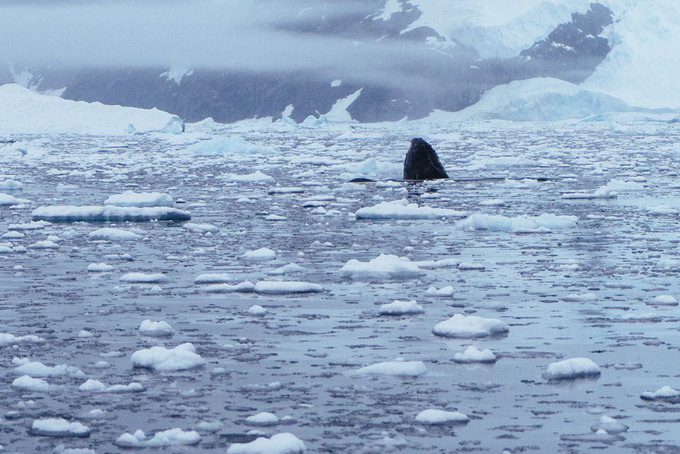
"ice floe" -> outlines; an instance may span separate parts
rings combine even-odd
[[[106,206],[75,206],[66,205],[62,206],[46,206],[35,209],[32,214],[33,221],[64,222],[62,223],[75,222],[122,222],[126,221],[137,222],[144,222],[154,220],[163,220],[182,221],[191,219],[190,213],[175,208],[163,207],[128,207]]]
[[[386,219],[419,220],[438,219],[450,217],[462,217],[467,216],[465,212],[457,210],[419,206],[414,203],[410,203],[405,199],[389,202],[383,202],[371,207],[360,208],[355,214],[356,219]]]
[[[122,229],[114,228],[103,228],[95,230],[89,233],[88,238],[91,240],[120,241],[128,241],[137,240],[143,238],[142,236],[131,231]]]
[[[381,362],[360,368],[352,372],[350,375],[382,375],[393,376],[416,377],[427,373],[427,368],[422,361],[389,361],[387,362]]]
[[[422,424],[431,425],[460,424],[469,422],[469,418],[465,414],[454,411],[448,411],[436,409],[428,409],[419,413],[415,418],[416,421]]]
[[[91,432],[90,428],[77,421],[71,422],[62,418],[46,418],[33,421],[30,432],[35,435],[58,437],[88,437]]]
[[[564,380],[600,376],[601,372],[599,366],[591,360],[587,358],[578,357],[576,358],[571,358],[556,362],[550,363],[545,373],[545,377],[551,380]]]
[[[156,432],[152,438],[147,438],[146,434],[140,430],[135,431],[134,434],[125,433],[118,437],[115,442],[117,446],[129,448],[167,447],[174,446],[189,446],[199,444],[201,437],[196,431],[185,431],[179,428],[174,428],[164,431]]]
[[[497,359],[494,353],[490,349],[480,350],[474,346],[469,346],[462,352],[457,352],[454,356],[453,360],[458,363],[494,363]]]
[[[167,322],[163,321],[153,321],[148,319],[141,322],[138,330],[141,335],[151,337],[168,337],[174,335],[174,330]]]
[[[275,425],[279,423],[279,418],[275,414],[268,412],[261,412],[257,414],[250,416],[245,419],[245,422],[250,425],[261,426],[270,426]]]
[[[39,378],[35,378],[28,375],[23,375],[13,380],[11,386],[16,389],[24,391],[41,392],[47,392],[53,389],[48,382],[44,380]]]
[[[669,386],[663,386],[663,387],[653,392],[645,392],[640,395],[640,399],[651,401],[662,401],[672,403],[680,403],[680,390],[673,388]]]
[[[391,303],[381,305],[379,312],[380,315],[399,315],[416,314],[424,312],[423,307],[418,304],[415,300],[407,301],[396,300]]]
[[[276,252],[268,248],[264,247],[256,250],[250,250],[243,254],[243,259],[249,261],[271,261],[276,259]]]
[[[294,435],[290,433],[281,433],[273,435],[272,438],[260,437],[253,441],[248,443],[232,443],[227,450],[227,454],[299,454],[305,451],[306,447],[302,441]]]
[[[45,341],[44,339],[38,336],[32,335],[17,336],[9,333],[0,333],[0,347],[10,345],[14,345],[24,343],[41,343]]]
[[[114,385],[108,386],[98,380],[92,379],[88,379],[87,381],[80,385],[78,389],[83,392],[100,393],[118,393],[141,392],[146,389],[138,382],[132,382],[126,385]]]
[[[497,319],[484,318],[472,315],[468,316],[461,314],[455,314],[449,319],[436,324],[433,329],[434,334],[442,337],[463,338],[472,338],[493,336],[507,333],[510,329],[506,324]]]
[[[131,359],[133,366],[137,367],[153,369],[161,371],[173,371],[190,369],[199,367],[205,364],[205,360],[195,352],[195,347],[190,343],[183,343],[174,348],[169,349],[159,346],[155,346],[148,349],[138,350],[132,354]]]
[[[161,273],[151,273],[131,272],[125,274],[120,277],[120,282],[133,283],[141,283],[145,284],[160,283],[170,282],[167,276]]]
[[[272,295],[281,295],[299,293],[317,293],[325,291],[321,285],[313,283],[296,281],[258,281],[254,287],[254,291],[257,293]]]
[[[537,216],[529,216],[523,215],[512,217],[508,217],[501,215],[492,215],[476,213],[471,215],[457,224],[461,228],[471,230],[478,230],[501,231],[519,233],[549,233],[554,229],[572,228],[576,226],[578,219],[576,216],[568,215],[557,215],[549,213],[545,213]]]
[[[365,279],[400,279],[415,278],[425,274],[416,263],[411,262],[409,258],[386,254],[381,254],[377,258],[373,259],[368,262],[362,262],[356,259],[350,259],[339,271],[343,276],[358,280]]]
[[[115,194],[110,196],[104,201],[104,205],[109,205],[125,207],[169,207],[173,206],[173,198],[168,194],[156,192],[149,192],[137,193],[133,191],[126,191],[120,194]]]

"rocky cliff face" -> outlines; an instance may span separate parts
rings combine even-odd
[[[309,38],[310,42],[317,38],[330,36],[362,43],[386,42],[409,49],[410,57],[391,63],[393,69],[381,80],[357,70],[351,77],[308,70],[259,71],[195,69],[178,71],[165,68],[85,69],[70,71],[53,71],[48,68],[35,69],[27,84],[40,92],[65,87],[63,98],[147,108],[155,107],[176,114],[189,122],[211,117],[221,123],[256,117],[280,118],[287,106],[293,105],[292,118],[300,122],[310,115],[318,116],[328,112],[335,103],[362,88],[361,95],[348,109],[353,118],[364,122],[421,118],[435,109],[458,111],[476,102],[484,90],[514,80],[542,76],[551,76],[574,82],[583,81],[611,50],[606,39],[600,36],[604,27],[612,22],[612,13],[604,6],[594,3],[586,14],[573,14],[571,22],[559,25],[550,35],[511,59],[481,60],[475,51],[462,45],[439,46],[445,39],[429,27],[408,28],[422,13],[405,2],[401,2],[402,9],[387,18],[376,18],[385,3],[380,0],[366,0],[357,12],[326,16],[318,5],[313,14],[300,12],[298,20],[277,25]],[[0,71],[0,82],[11,81],[9,73]]]

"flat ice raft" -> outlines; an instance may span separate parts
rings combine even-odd
[[[142,222],[154,220],[168,220],[181,221],[190,220],[191,216],[189,212],[169,207],[131,207],[109,206],[67,206],[60,206],[40,207],[34,210],[32,214],[32,220],[37,221],[41,220],[52,222],[122,222],[127,221],[138,222]]]

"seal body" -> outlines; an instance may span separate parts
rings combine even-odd
[[[403,180],[420,180],[443,179],[449,178],[434,149],[426,141],[421,138],[415,138],[411,140],[411,145],[405,158],[403,176]]]

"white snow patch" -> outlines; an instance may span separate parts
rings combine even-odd
[[[142,132],[162,129],[174,115],[155,109],[142,109],[83,102],[66,100],[58,97],[40,95],[14,84],[0,85],[0,103],[3,107],[0,111],[0,134],[58,134],[71,133],[87,135],[127,135],[128,126],[134,125],[134,130]]]

